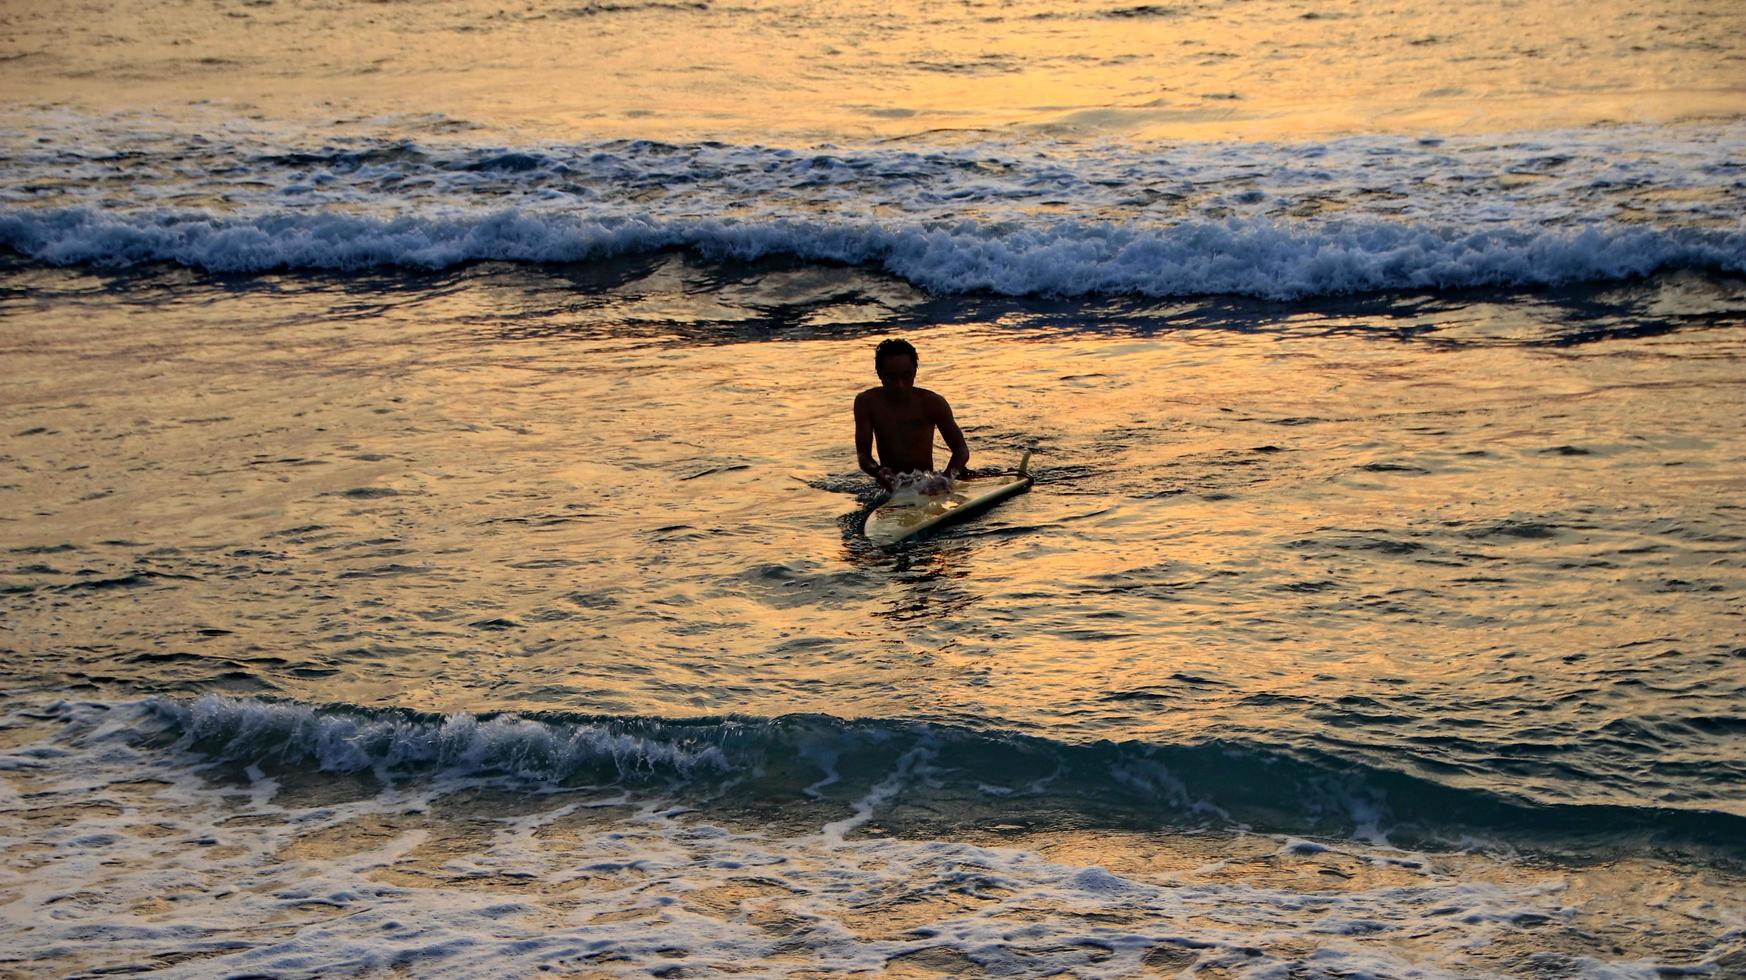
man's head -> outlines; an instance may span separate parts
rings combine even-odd
[[[884,387],[894,390],[906,389],[913,386],[918,363],[918,356],[914,347],[905,340],[893,338],[882,341],[876,349],[875,358],[876,371]]]

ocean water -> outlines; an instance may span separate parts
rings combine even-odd
[[[0,75],[0,974],[252,975],[1523,977],[1746,976],[1746,48],[1746,9],[1735,3],[1143,4],[534,3],[154,0],[6,10]],[[976,519],[888,551],[860,535],[874,487],[855,468],[849,407],[884,336],[918,345],[921,383],[950,398],[979,468],[1009,469],[1030,449],[1037,486]]]

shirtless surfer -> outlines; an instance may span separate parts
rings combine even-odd
[[[901,339],[886,339],[877,346],[874,365],[882,384],[859,394],[854,401],[855,439],[860,468],[887,490],[894,489],[900,474],[933,471],[933,438],[936,427],[952,452],[943,474],[949,478],[961,473],[970,459],[967,444],[946,400],[935,392],[914,386],[918,357],[913,345]],[[872,453],[876,442],[879,460]]]

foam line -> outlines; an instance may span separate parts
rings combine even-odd
[[[280,211],[250,217],[163,209],[121,213],[82,206],[0,213],[0,246],[46,264],[118,267],[167,262],[217,273],[447,268],[472,262],[567,263],[680,248],[714,259],[793,258],[876,267],[931,292],[1066,296],[1135,295],[1151,297],[1235,295],[1280,299],[1374,291],[1539,285],[1627,279],[1675,269],[1746,273],[1746,231],[1705,228],[1662,229],[1605,224],[1566,229],[1510,225],[1477,229],[1440,224],[1342,220],[1308,225],[1261,219],[1192,221],[1166,226],[1136,223],[1064,222],[1013,227],[1004,224],[646,218],[507,210],[439,216],[370,217],[344,213]]]
[[[1735,852],[1746,837],[1746,818],[1718,809],[1532,800],[1500,787],[1449,784],[1310,749],[1236,744],[1073,743],[1008,732],[892,719],[843,720],[822,716],[675,719],[564,715],[424,715],[400,711],[207,696],[193,701],[160,698],[112,707],[117,732],[134,739],[161,734],[190,758],[260,766],[270,778],[288,770],[371,772],[386,780],[417,781],[505,774],[557,784],[647,787],[698,800],[732,796],[761,801],[837,799],[854,811],[837,833],[852,829],[899,797],[952,799],[956,810],[992,804],[1007,814],[1033,809],[1040,815],[1074,813],[1123,827],[1194,826],[1246,827],[1296,835],[1338,835],[1375,841],[1455,839],[1472,832],[1523,841],[1616,840],[1635,846],[1646,840]]]

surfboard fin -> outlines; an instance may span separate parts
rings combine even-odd
[[[1017,474],[1022,477],[1028,475],[1028,466],[1033,450],[1027,448],[1024,452],[1018,465]]]

